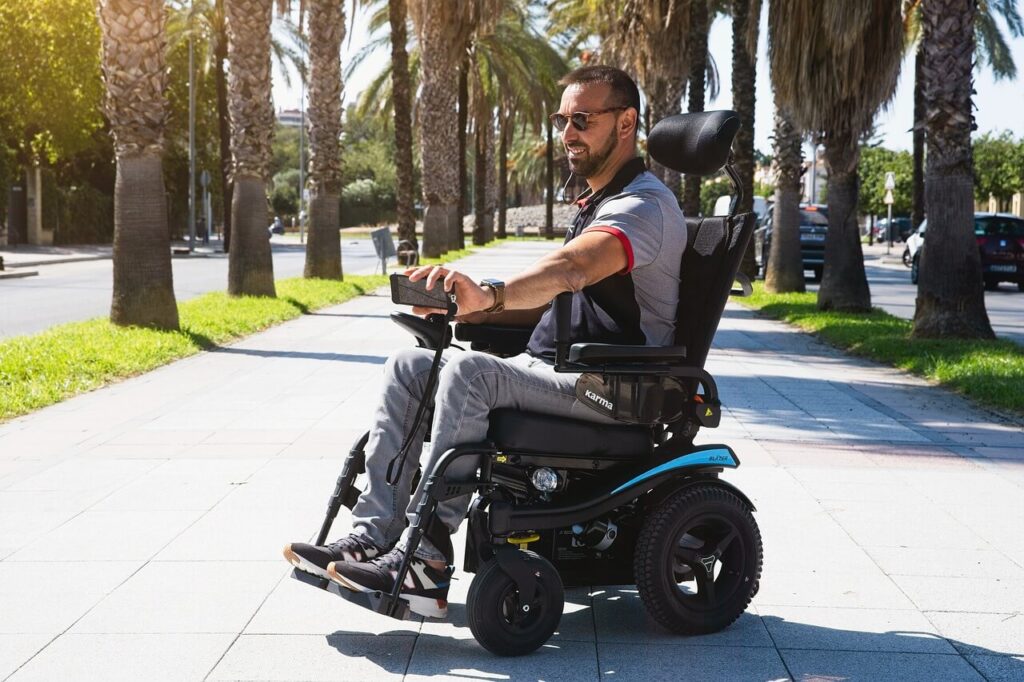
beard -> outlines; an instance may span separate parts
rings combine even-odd
[[[616,143],[616,133],[613,127],[602,146],[596,150],[576,142],[573,146],[586,147],[586,152],[574,158],[568,155],[568,149],[569,145],[565,145],[567,153],[567,158],[570,170],[575,174],[585,178],[591,177],[599,172],[613,153]]]

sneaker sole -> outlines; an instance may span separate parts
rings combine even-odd
[[[400,599],[407,601],[411,611],[421,616],[442,619],[447,618],[447,600],[417,595],[401,594]],[[327,572],[330,579],[351,591],[365,593],[377,592],[378,590],[371,589],[349,580],[335,571],[332,563],[328,568]]]
[[[316,565],[311,563],[296,553],[291,548],[291,544],[284,548],[283,554],[286,560],[297,569],[315,576],[327,579],[332,579],[328,572]]]

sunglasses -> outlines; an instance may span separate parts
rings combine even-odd
[[[618,106],[592,112],[575,112],[567,116],[560,113],[551,114],[549,118],[555,129],[559,132],[564,131],[567,125],[571,122],[574,128],[579,131],[585,131],[589,124],[590,117],[596,116],[607,113],[626,109],[631,107],[625,106]]]

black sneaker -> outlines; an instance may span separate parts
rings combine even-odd
[[[413,556],[399,597],[408,602],[411,611],[425,617],[442,618],[447,617],[447,597],[454,566],[448,565],[442,570],[437,570],[418,557]],[[326,568],[330,578],[348,589],[360,592],[391,591],[401,563],[404,557],[404,550],[398,547],[368,562],[333,562]]]
[[[334,562],[363,562],[377,557],[382,551],[373,542],[361,535],[351,534],[325,546],[319,546],[303,543],[295,543],[286,545],[283,551],[284,557],[295,567],[308,573],[325,578],[330,578],[327,572],[328,565]]]

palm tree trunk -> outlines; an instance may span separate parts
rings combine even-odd
[[[228,42],[223,4],[223,0],[216,0],[215,15],[218,19],[215,47],[215,77],[217,100],[222,201],[223,241],[224,252],[229,252],[230,248],[232,203],[231,158],[230,120],[228,110],[226,63],[227,57]]]
[[[733,108],[739,116],[741,125],[734,142],[734,165],[739,176],[743,196],[737,208],[739,213],[751,212],[753,204],[754,144],[754,127],[756,92],[756,56],[748,49],[749,33],[755,29],[748,23],[759,19],[750,15],[751,0],[733,0],[733,65],[732,78]],[[741,271],[752,279],[756,276],[757,267],[752,239],[741,261]]]
[[[168,233],[166,198],[160,154],[144,153],[134,156],[118,154],[116,169],[113,254],[113,294],[110,320],[115,324],[153,327],[171,330],[178,329],[179,321],[174,292]]]
[[[391,31],[392,75],[392,95],[395,123],[396,194],[398,229],[398,238],[411,243],[414,249],[419,249],[415,232],[415,223],[413,191],[413,162],[410,84],[408,64],[406,19],[407,7],[405,0],[389,0],[389,19]]]
[[[340,227],[341,160],[340,151],[341,118],[342,114],[341,97],[342,85],[340,51],[345,32],[344,4],[333,0],[313,0],[308,3],[310,36],[309,123],[310,154],[309,163],[310,204],[309,209],[310,222],[304,272],[305,278],[343,279],[339,233]]]
[[[554,239],[553,220],[554,180],[554,165],[553,154],[554,144],[552,123],[549,119],[547,122],[547,142],[545,154],[546,166],[545,185],[546,189],[545,204],[545,228],[544,235],[546,239]]]
[[[452,235],[462,235],[460,208],[458,125],[457,107],[459,50],[465,45],[465,38],[452,25],[460,20],[456,13],[460,11],[455,3],[435,1],[428,4],[423,0],[419,0],[417,10],[421,57],[421,84],[419,113],[421,130],[422,184],[426,207],[424,217],[423,256],[438,257],[447,251],[455,240]],[[453,41],[453,33],[460,37]]]
[[[486,167],[485,180],[485,209],[484,232],[485,242],[489,243],[495,240],[495,217],[497,186],[495,155],[495,132],[493,122],[493,109],[491,109],[485,134]]]
[[[688,90],[688,112],[702,112],[705,108],[706,75],[708,59],[708,36],[710,19],[707,0],[692,0],[690,7],[691,14],[690,35],[690,58],[691,67]],[[683,200],[683,211],[686,216],[695,217],[700,214],[700,200],[701,176],[688,175],[684,177]]]
[[[272,256],[267,231],[268,218],[266,188],[274,126],[274,114],[271,100],[270,45],[270,30],[273,0],[225,0],[225,12],[229,40],[228,49],[230,68],[228,85],[233,149],[232,246],[229,257],[228,294],[233,295],[275,296]]]
[[[847,312],[870,312],[871,299],[864,266],[857,215],[859,195],[859,179],[857,169],[860,155],[856,137],[847,133],[825,135],[825,157],[828,173],[828,228],[825,245],[823,278],[818,292],[817,305],[820,310],[833,310]]]
[[[928,0],[922,8],[927,144],[925,202],[928,218],[928,240],[921,253],[918,293],[912,335],[918,338],[994,338],[985,305],[980,257],[973,231],[973,159],[970,135],[973,124],[972,106],[975,0]]]
[[[789,114],[777,104],[775,118],[774,141],[774,162],[777,181],[773,213],[773,232],[769,253],[762,256],[767,259],[765,270],[765,290],[775,293],[804,292],[805,286],[800,248],[799,215],[799,205],[801,190],[802,139]]]
[[[465,239],[463,229],[463,217],[469,213],[469,206],[468,202],[469,188],[467,161],[468,134],[469,120],[469,79],[470,59],[468,49],[463,55],[460,63],[459,70],[458,112],[459,168],[459,228],[457,233],[453,233],[450,248],[455,249],[462,249],[465,245]]]
[[[104,108],[113,133],[116,171],[114,214],[113,292],[110,319],[114,324],[148,326],[171,330],[178,329],[179,321],[174,292],[170,255],[166,199],[162,169],[166,107],[164,93],[167,82],[165,63],[164,7],[161,0],[130,1],[124,0],[100,0],[97,4],[97,17],[102,31],[102,71],[106,89]]]
[[[649,109],[652,121],[655,125],[666,117],[680,113],[681,108],[682,84],[678,84],[670,79],[665,79],[656,85],[651,87]],[[650,165],[650,171],[663,182],[673,193],[678,199],[681,189],[681,175],[677,172],[661,165],[651,158]]]
[[[912,229],[916,229],[924,219],[924,208],[925,204],[924,191],[924,150],[925,146],[924,75],[924,57],[921,43],[919,43],[915,56],[914,109],[913,117],[914,123],[913,134],[913,183],[912,212],[911,221]]]
[[[497,239],[503,239],[507,237],[506,227],[507,219],[508,187],[508,173],[507,169],[508,155],[508,138],[510,133],[512,113],[504,106],[499,109],[499,142],[497,174]]]
[[[474,222],[472,236],[472,244],[481,246],[486,244],[485,226],[486,214],[486,147],[484,125],[482,121],[478,119],[474,125],[474,175],[473,190]],[[482,113],[478,106],[477,115],[481,117]]]

